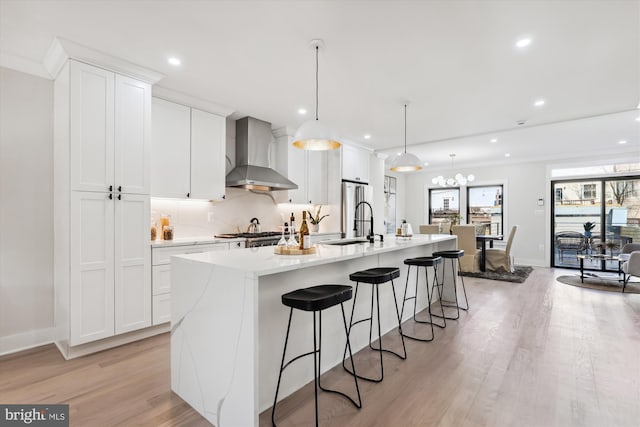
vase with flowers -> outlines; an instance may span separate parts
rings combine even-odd
[[[308,210],[307,212],[311,226],[310,227],[311,231],[316,232],[320,231],[319,230],[319,225],[322,220],[323,219],[328,216],[330,214],[322,215],[321,214],[322,205],[318,205],[316,208],[316,212],[315,216]]]

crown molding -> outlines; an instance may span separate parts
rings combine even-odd
[[[51,76],[47,71],[43,65],[33,60],[15,55],[4,53],[0,53],[0,67],[6,68],[43,78],[51,80]]]
[[[230,108],[180,92],[176,91],[156,85],[154,85],[152,89],[152,93],[154,97],[181,104],[211,113],[221,116],[227,117],[235,111]]]
[[[85,63],[126,75],[151,84],[155,84],[162,79],[164,75],[156,71],[146,68],[125,60],[62,38],[55,38],[43,59],[43,63],[51,78],[56,78],[67,60],[72,59]]]

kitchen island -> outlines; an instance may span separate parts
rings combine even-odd
[[[382,242],[347,245],[317,245],[317,254],[294,256],[275,255],[272,247],[249,248],[227,252],[214,252],[174,256],[171,262],[172,304],[171,335],[171,389],[217,427],[258,425],[258,414],[272,405],[281,359],[289,309],[281,304],[281,295],[295,289],[321,284],[349,284],[349,274],[364,269],[381,266],[400,266],[401,276],[394,283],[399,305],[405,288],[406,272],[403,260],[410,257],[425,256],[439,250],[456,249],[457,237],[446,235],[417,235],[410,239],[400,239],[388,234]],[[345,342],[344,329],[338,307],[328,309],[323,319],[323,372],[341,363]],[[287,352],[289,356],[308,351],[312,346],[312,314],[295,310]],[[283,399],[313,379],[313,358],[306,358],[286,369],[279,397]],[[398,326],[390,283],[380,287],[381,321],[383,334]],[[371,286],[362,285],[355,311],[355,318],[365,317],[370,308]],[[368,327],[363,326],[353,330],[350,338],[354,353],[368,344]],[[418,310],[426,308],[426,294],[418,300]],[[352,306],[352,300],[344,304],[348,316]],[[403,320],[409,318],[413,308],[410,304]],[[415,268],[411,275],[412,284],[414,280]],[[451,299],[451,295],[444,294],[444,299]]]

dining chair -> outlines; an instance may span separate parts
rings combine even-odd
[[[629,254],[629,259],[625,262],[623,264],[621,268],[624,274],[623,279],[623,287],[622,292],[624,293],[627,285],[629,281],[632,276],[640,277],[640,251],[634,251]]]
[[[440,234],[440,226],[437,224],[432,224],[424,225],[424,224],[419,226],[419,230],[420,234]]]
[[[458,240],[458,249],[464,250],[464,255],[460,260],[460,267],[463,272],[478,272],[479,270],[480,250],[477,249],[476,242],[476,227],[473,225],[454,225],[452,228],[452,234],[457,236]]]
[[[518,226],[514,225],[511,229],[507,242],[506,249],[492,248],[488,248],[486,251],[486,271],[493,271],[514,272],[515,268],[514,267],[513,258],[511,255],[511,248]]]

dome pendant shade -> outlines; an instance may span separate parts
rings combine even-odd
[[[396,172],[408,172],[420,170],[422,169],[421,163],[417,156],[408,152],[404,152],[396,156],[392,161],[391,165],[390,170]]]
[[[319,120],[309,120],[301,125],[298,129],[294,137],[294,142],[291,144],[295,147],[306,150],[317,151],[330,150],[339,148],[341,144],[328,128]]]

